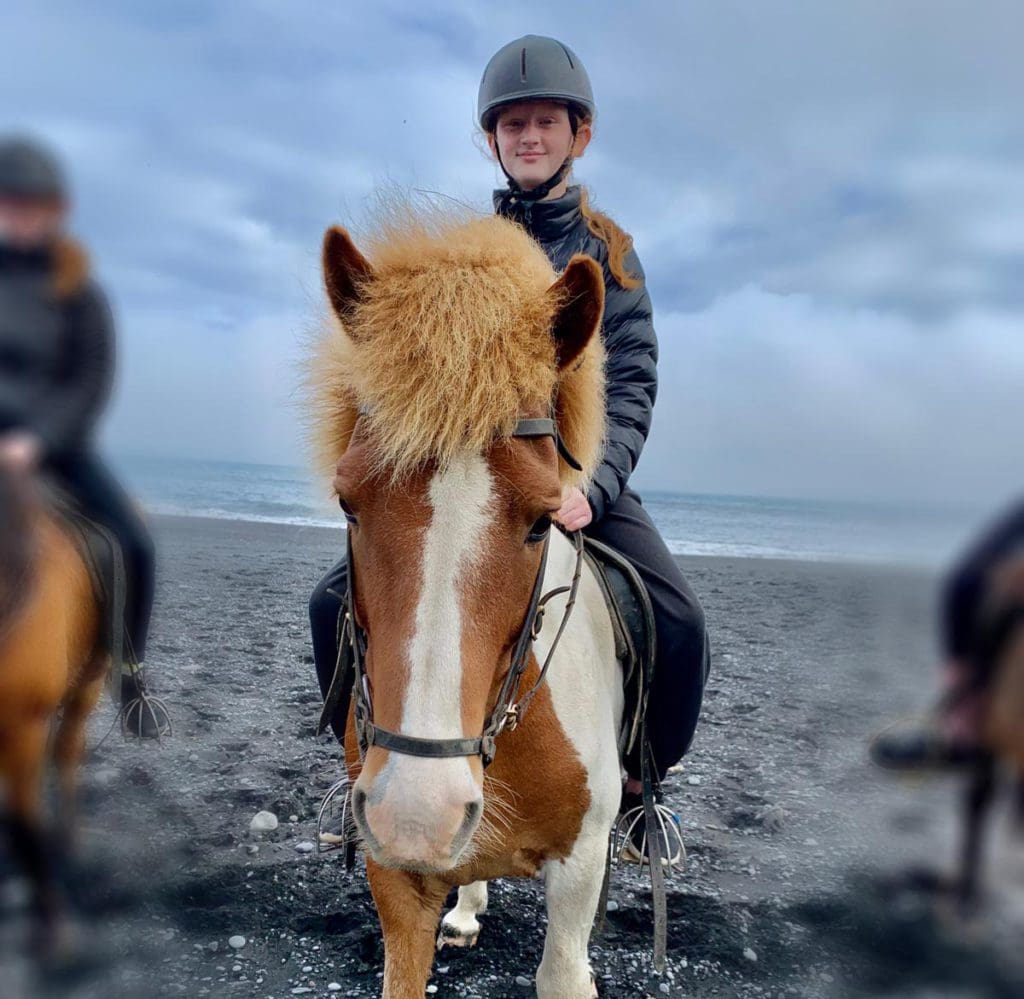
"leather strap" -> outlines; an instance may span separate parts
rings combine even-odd
[[[526,418],[518,421],[512,436],[527,438],[549,436],[553,438],[558,453],[567,464],[576,471],[582,471],[582,466],[579,462],[566,447],[558,431],[556,421],[552,418]]]
[[[662,845],[658,819],[655,813],[655,795],[650,744],[647,732],[647,722],[646,717],[641,724],[642,755],[641,770],[642,795],[646,834],[646,842],[652,887],[652,902],[654,921],[654,949],[653,962],[656,970],[662,972],[665,968],[667,949],[667,901],[663,863]]]
[[[368,744],[406,755],[433,758],[447,758],[464,756],[483,755],[483,736],[473,739],[430,739],[407,736],[380,728],[371,723],[368,727]]]
[[[568,535],[576,548],[576,565],[571,585],[542,594],[551,533],[544,538],[540,563],[523,623],[495,704],[479,738],[427,739],[389,731],[374,724],[371,692],[364,666],[366,647],[365,636],[357,620],[355,603],[356,569],[352,551],[351,529],[346,535],[349,580],[345,603],[338,660],[328,695],[328,701],[345,676],[343,643],[349,645],[353,674],[353,703],[356,735],[361,759],[372,745],[406,755],[433,758],[480,756],[485,768],[492,762],[495,751],[495,739],[507,728],[514,730],[543,682],[574,605],[583,566],[583,543],[578,531]],[[546,601],[563,593],[569,594],[564,614],[537,680],[527,692],[517,699],[516,693],[530,661],[533,641],[538,635]],[[520,437],[552,436],[565,460],[575,468],[581,467],[560,442],[554,418],[525,418],[518,421],[511,436]],[[326,704],[320,726],[329,718]],[[338,703],[335,695],[332,707]]]

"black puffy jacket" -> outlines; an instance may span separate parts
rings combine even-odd
[[[51,251],[19,251],[0,245],[0,430],[24,429],[40,437],[46,454],[56,456],[82,450],[90,444],[99,417],[107,401],[113,377],[114,357],[113,327],[109,308],[103,292],[83,272],[75,287],[59,295],[55,290],[58,260]]]
[[[581,189],[574,185],[561,199],[517,204],[509,210],[504,208],[507,191],[495,191],[495,209],[521,223],[542,246],[555,268],[561,272],[575,253],[584,253],[597,261],[604,270],[606,297],[602,332],[607,358],[607,434],[604,456],[594,478],[588,498],[596,521],[617,501],[638,461],[651,426],[652,411],[656,396],[658,347],[653,322],[651,302],[644,284],[634,289],[624,289],[609,272],[607,244],[590,232],[580,209]],[[630,251],[625,261],[627,271],[643,279],[643,271],[635,252]]]

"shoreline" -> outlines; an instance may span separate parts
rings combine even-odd
[[[906,560],[834,555],[793,554],[789,555],[775,553],[762,555],[749,553],[672,553],[678,564],[705,564],[709,566],[751,562],[763,567],[795,565],[897,572],[930,577],[941,571],[934,565]],[[202,514],[163,513],[143,511],[158,538],[164,529],[181,529],[192,523],[207,531],[219,530],[232,537],[254,531],[281,536],[293,533],[308,539],[319,539],[326,548],[338,544],[339,551],[343,549],[343,525],[302,524],[276,520]]]

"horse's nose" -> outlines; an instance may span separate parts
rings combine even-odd
[[[466,760],[425,760],[393,756],[382,770],[365,782],[362,775],[354,788],[353,812],[361,833],[376,861],[393,866],[444,871],[455,866],[479,825],[483,811],[483,797]]]

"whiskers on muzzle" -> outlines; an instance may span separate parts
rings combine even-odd
[[[508,783],[485,772],[483,788],[483,810],[480,821],[472,838],[465,846],[459,859],[461,863],[471,862],[481,855],[493,852],[500,852],[512,834],[519,815],[515,802],[517,795]]]

